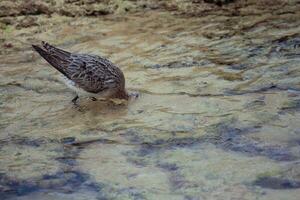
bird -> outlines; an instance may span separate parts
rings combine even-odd
[[[69,52],[53,46],[43,40],[40,46],[36,45],[32,45],[33,49],[52,66],[62,74],[63,80],[68,87],[74,91],[75,91],[76,95],[72,100],[73,104],[76,104],[79,97],[90,97],[94,102],[97,98],[106,99],[122,99],[127,100],[129,99],[129,95],[125,88],[125,78],[123,73],[120,68],[113,64],[112,62],[105,58],[97,55],[74,53]]]

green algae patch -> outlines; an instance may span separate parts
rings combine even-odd
[[[242,74],[237,73],[223,72],[225,71],[217,70],[219,71],[211,72],[226,80],[231,81],[242,81],[243,79],[244,78],[240,75]]]

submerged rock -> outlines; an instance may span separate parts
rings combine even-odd
[[[20,11],[20,15],[35,15],[46,14],[48,15],[52,13],[52,11],[49,5],[42,3],[44,2],[38,1],[28,0],[30,1],[25,1],[19,5]]]
[[[300,188],[300,181],[298,181],[287,179],[275,177],[261,177],[259,178],[253,182],[253,184],[264,188],[277,189],[296,189]]]
[[[0,17],[16,16],[25,15],[35,15],[46,14],[48,15],[52,13],[52,11],[49,4],[46,4],[40,1],[32,1],[34,0],[24,1],[18,0],[13,2],[11,1],[1,1],[0,4]]]
[[[210,142],[225,150],[229,150],[238,152],[246,154],[250,156],[265,156],[271,159],[279,161],[288,161],[297,160],[300,158],[294,154],[291,148],[286,146],[274,145],[266,144],[265,142],[261,142],[253,139],[248,135],[250,134],[259,131],[260,126],[249,127],[243,128],[235,128],[223,123],[220,123],[209,128],[208,131],[216,132],[218,134],[213,138],[207,140]]]
[[[22,19],[18,22],[17,23],[16,28],[20,29],[23,28],[27,28],[32,26],[36,26],[38,25],[37,20],[37,18],[32,16],[26,16],[26,17]]]
[[[234,0],[204,0],[204,2],[208,3],[212,3],[217,5],[220,6],[221,6],[228,3],[234,2]]]
[[[9,1],[1,1],[0,4],[0,17],[3,17],[14,16],[18,14],[18,7],[15,2]]]

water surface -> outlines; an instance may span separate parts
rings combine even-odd
[[[0,104],[1,108],[0,121],[0,199],[90,199],[267,199],[299,199],[300,189],[300,77],[299,59],[300,51],[300,32],[299,12],[272,15],[267,13],[257,15],[239,16],[216,15],[196,18],[182,17],[159,11],[152,11],[144,14],[134,14],[123,17],[87,18],[83,17],[74,19],[55,15],[51,18],[41,18],[43,26],[4,32],[6,39],[16,41],[22,48],[18,51],[10,51],[0,56]],[[140,97],[125,104],[117,105],[109,102],[80,99],[80,111],[70,103],[75,94],[60,82],[59,74],[30,49],[30,43],[45,40],[69,51],[102,55],[113,61],[124,71],[128,91],[139,91]]]

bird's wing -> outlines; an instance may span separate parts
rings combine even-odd
[[[106,80],[108,76],[108,72],[104,63],[97,62],[97,60],[95,60],[93,56],[82,54],[72,54],[69,60],[70,60],[70,64],[68,66],[65,71],[72,81],[73,81],[80,87],[89,92],[96,93],[109,89],[106,84]]]

